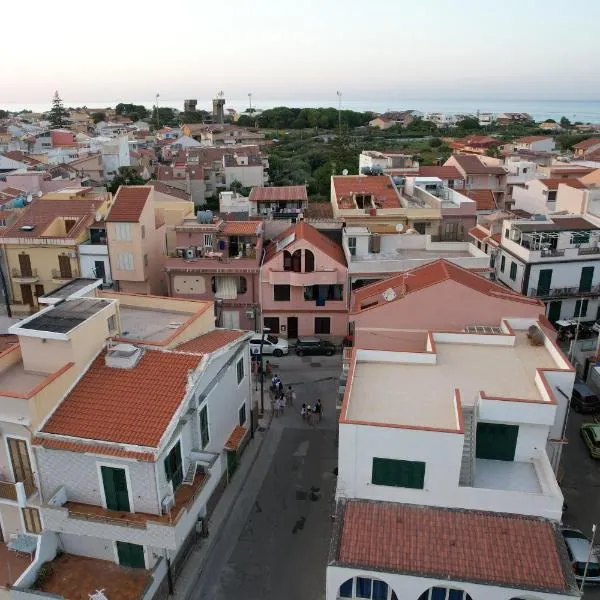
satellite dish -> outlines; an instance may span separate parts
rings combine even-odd
[[[345,176],[349,175],[348,174],[348,169],[343,169],[342,174]]]
[[[395,225],[396,232],[401,233],[404,229],[404,225],[401,223],[399,223]]]
[[[95,221],[98,222],[102,220],[102,215],[98,210],[95,214]]]
[[[43,194],[44,193],[40,190],[41,191],[38,191],[36,195],[37,195],[38,198],[42,196]]]
[[[382,295],[384,299],[388,302],[390,302],[396,298],[396,294],[393,288],[389,288],[384,291]]]

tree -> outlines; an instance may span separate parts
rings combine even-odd
[[[110,193],[115,194],[121,185],[143,185],[147,182],[144,178],[140,177],[138,170],[134,167],[129,167],[119,167],[118,173],[107,187],[107,189]]]
[[[442,142],[440,138],[432,138],[429,143],[430,147],[434,148],[439,147],[442,145]]]
[[[102,112],[95,112],[90,115],[95,125],[96,124],[106,120],[106,114]]]
[[[245,187],[240,181],[236,179],[236,180],[232,181],[229,187],[230,190],[242,196],[247,197],[250,195],[251,189],[250,187]]]
[[[60,128],[64,127],[67,123],[68,113],[63,104],[62,100],[59,95],[57,90],[53,98],[52,103],[52,107],[49,114],[49,120],[53,128]]]
[[[246,114],[241,114],[238,119],[236,123],[238,125],[242,127],[251,127],[255,125],[255,118],[250,116]]]
[[[137,105],[130,103],[119,103],[115,108],[116,114],[128,117],[132,119],[132,121],[136,121],[145,119],[148,115],[147,109],[142,105]]]
[[[571,127],[571,123],[569,119],[567,117],[563,116],[560,120],[560,124],[563,129],[568,129]]]
[[[9,116],[9,112],[5,110],[0,109],[0,119],[3,119],[8,117]]]
[[[477,131],[482,129],[477,118],[472,117],[468,117],[456,123],[457,129],[464,131]]]
[[[497,145],[492,145],[485,150],[485,155],[491,157],[498,158],[502,156],[502,154],[500,150]]]
[[[553,119],[549,118],[544,121],[544,123],[555,123],[557,122]]]

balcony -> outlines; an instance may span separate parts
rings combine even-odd
[[[268,282],[272,285],[290,285],[294,287],[304,287],[314,285],[323,285],[344,284],[344,279],[336,269],[322,270],[305,273],[301,272],[287,271],[278,271],[272,270],[268,272]]]
[[[578,286],[554,288],[550,289],[530,288],[527,296],[541,298],[557,298],[580,297],[591,297],[600,295],[600,285],[595,285],[588,288],[581,288]]]
[[[78,269],[73,269],[72,268],[70,272],[64,271],[57,269],[52,269],[52,279],[56,281],[65,281],[65,280],[69,281],[80,276]]]
[[[38,281],[38,273],[37,269],[24,270],[19,268],[11,268],[11,277],[15,283],[34,283]]]
[[[0,502],[10,501],[10,503],[14,503],[18,502],[24,506],[26,504],[26,500],[36,493],[37,489],[34,478],[33,477],[25,479],[27,480],[12,483],[7,481],[0,481]]]

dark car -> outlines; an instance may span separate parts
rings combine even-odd
[[[298,356],[309,355],[323,355],[330,356],[334,355],[336,351],[336,347],[333,343],[314,337],[301,337],[298,338],[295,351]]]
[[[573,388],[571,402],[571,407],[575,412],[584,413],[596,413],[600,411],[600,400],[596,394],[582,381],[580,379],[576,379]]]

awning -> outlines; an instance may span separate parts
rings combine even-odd
[[[231,451],[237,451],[241,445],[248,431],[247,427],[240,426],[236,426],[230,436],[225,445],[225,449]]]

